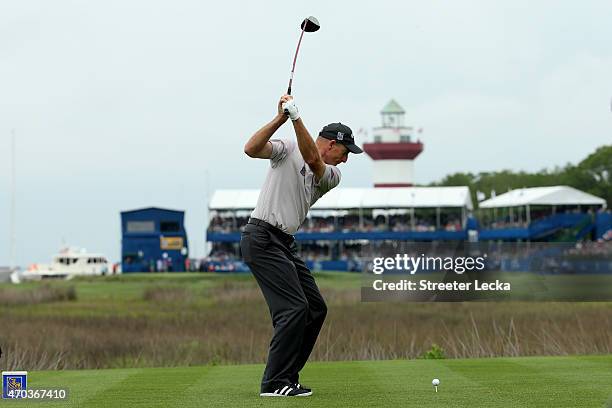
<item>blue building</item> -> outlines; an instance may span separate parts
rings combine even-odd
[[[187,236],[184,226],[184,212],[153,207],[121,212],[122,240],[122,272],[186,271],[185,265],[189,253]]]

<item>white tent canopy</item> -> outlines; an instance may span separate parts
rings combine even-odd
[[[538,187],[513,190],[482,202],[479,205],[480,208],[494,208],[513,207],[531,205],[596,205],[605,207],[606,201],[603,199],[568,186],[551,186],[547,187]]]
[[[253,210],[257,201],[259,193],[259,190],[251,189],[247,189],[243,190],[216,190],[209,204],[209,209],[214,210]]]
[[[312,208],[314,210],[330,210],[368,208],[373,209],[396,208],[466,208],[470,211],[473,207],[469,189],[466,185],[456,187],[412,187],[390,188],[335,188],[318,200]],[[252,189],[250,190],[217,190],[210,201],[209,210],[242,210],[253,209],[257,202],[259,190]]]

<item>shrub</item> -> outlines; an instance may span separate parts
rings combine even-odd
[[[59,286],[53,286],[47,284],[30,290],[23,290],[8,288],[0,289],[0,305],[10,306],[17,305],[23,305],[44,303],[66,301],[75,301],[77,298],[76,290],[74,286],[65,287]]]
[[[429,350],[424,353],[423,356],[424,359],[444,359],[445,357],[444,351],[441,347],[434,343]]]

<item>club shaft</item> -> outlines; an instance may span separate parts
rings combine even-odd
[[[291,73],[289,82],[287,94],[291,96],[291,90],[293,77],[294,75],[295,67],[299,50],[303,36],[305,29],[305,25],[304,23],[304,28],[302,28],[301,34],[299,38],[298,44],[296,50],[293,61]]]

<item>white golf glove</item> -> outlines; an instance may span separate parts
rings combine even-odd
[[[300,116],[299,113],[297,106],[294,104],[294,100],[290,99],[289,101],[285,102],[282,104],[282,108],[285,114],[289,116],[292,121],[298,120]]]

